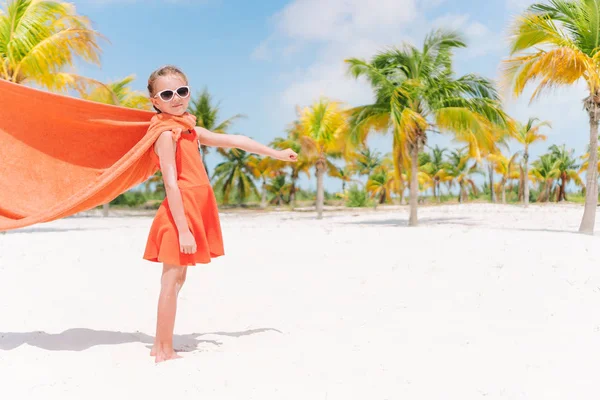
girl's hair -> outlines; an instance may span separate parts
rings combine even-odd
[[[155,95],[154,90],[154,83],[159,77],[171,75],[177,75],[181,77],[187,85],[188,84],[188,80],[185,74],[178,67],[171,65],[166,65],[152,72],[148,80],[148,84],[147,88],[149,93],[149,96],[152,97]],[[160,110],[153,106],[157,113],[161,113]]]

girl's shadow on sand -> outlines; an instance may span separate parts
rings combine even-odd
[[[131,333],[97,330],[82,328],[73,328],[57,334],[50,334],[42,331],[34,332],[0,332],[0,349],[8,351],[25,344],[52,351],[82,351],[98,345],[115,345],[129,343],[140,343],[147,344],[150,349],[154,341],[154,337],[140,332]],[[197,349],[199,344],[204,343],[219,346],[223,343],[216,340],[199,339],[199,337],[210,335],[234,337],[240,337],[270,331],[281,333],[279,330],[271,328],[256,329],[238,332],[223,332],[195,333],[184,335],[174,335],[174,346],[177,351],[192,351]]]

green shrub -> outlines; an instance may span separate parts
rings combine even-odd
[[[365,207],[369,206],[371,202],[366,191],[360,188],[356,185],[352,185],[347,191],[346,200],[346,207]]]

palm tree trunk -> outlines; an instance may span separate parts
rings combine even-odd
[[[528,160],[529,156],[527,147],[525,148],[524,157],[524,169],[523,186],[524,184],[523,191],[524,195],[523,199],[523,203],[525,207],[527,207],[529,203],[529,191],[528,170]]]
[[[566,196],[565,192],[566,188],[566,172],[563,172],[561,175],[561,182],[558,193],[557,200],[558,202],[566,200]]]
[[[295,181],[296,180],[292,179],[291,185],[289,198],[290,204],[292,208],[295,208],[296,194],[296,190]]]
[[[506,191],[505,182],[502,182],[502,203],[505,204],[506,204]]]
[[[491,162],[488,164],[489,176],[489,181],[491,197],[491,202],[494,203],[496,202],[496,197],[494,189],[494,174],[493,165]]]
[[[319,160],[316,165],[317,187],[316,203],[317,219],[322,219],[323,208],[324,204],[324,186],[323,182],[324,174],[324,170],[323,161]]]
[[[261,208],[264,209],[267,207],[267,187],[266,182],[267,181],[263,180],[262,189],[261,204]]]
[[[412,145],[410,150],[411,152],[411,175],[409,191],[409,205],[410,211],[409,222],[409,226],[417,226],[418,222],[417,214],[418,200],[418,148],[419,150],[418,141]]]
[[[109,213],[109,203],[105,203],[104,205],[103,203],[103,217],[108,217]]]
[[[579,232],[589,234],[593,234],[594,230],[596,212],[598,200],[597,167],[598,159],[597,155],[598,143],[598,127],[597,108],[594,104],[594,113],[590,115],[590,148],[588,164],[588,168],[586,174],[586,193],[583,218],[580,225]]]

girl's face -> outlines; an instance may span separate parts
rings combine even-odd
[[[151,99],[153,105],[164,113],[180,116],[186,112],[190,98],[190,90],[183,88],[187,86],[187,84],[181,76],[174,74],[158,77],[153,84],[154,95]],[[168,91],[164,93],[160,92]]]

